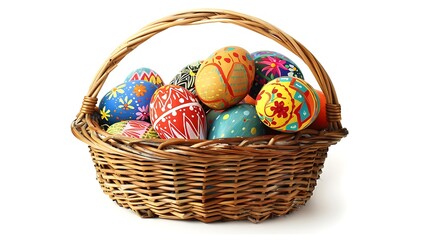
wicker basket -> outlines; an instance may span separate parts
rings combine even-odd
[[[81,109],[71,127],[75,137],[89,145],[91,155],[102,190],[120,206],[131,209],[142,217],[156,217],[172,219],[195,219],[205,222],[248,219],[253,222],[261,222],[270,217],[284,215],[305,204],[311,196],[321,172],[329,147],[342,139],[348,132],[341,124],[341,113],[335,90],[327,73],[313,55],[300,43],[274,26],[257,18],[226,10],[203,9],[184,12],[166,17],[150,24],[140,30],[116,49],[98,71],[83,101]],[[202,24],[215,22],[232,23],[261,34],[277,42],[301,58],[313,73],[327,99],[327,116],[330,128],[320,131],[307,129],[294,134],[284,134],[251,138],[240,138],[216,140],[186,140],[178,139],[160,140],[134,139],[107,133],[101,128],[93,115],[96,110],[97,96],[108,75],[127,54],[153,36],[162,31],[175,26]]]

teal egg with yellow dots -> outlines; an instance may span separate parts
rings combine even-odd
[[[148,81],[140,80],[136,80],[123,83],[110,90],[101,100],[99,105],[100,125],[111,125],[117,122],[128,120],[140,120],[149,122],[149,107],[151,98],[158,86]]]
[[[213,122],[209,130],[208,139],[230,138],[243,137],[253,137],[263,135],[265,134],[265,129],[264,125],[260,120],[258,116],[254,106],[249,104],[239,104],[227,109],[220,114],[216,118]]]
[[[207,126],[209,130],[214,121],[223,111],[224,110],[218,110],[213,109],[209,110],[206,114]]]

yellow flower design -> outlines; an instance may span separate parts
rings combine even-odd
[[[124,88],[126,84],[122,84],[117,87],[113,88],[107,95],[109,100],[113,97],[116,98],[118,93],[123,94],[124,92],[123,88]]]
[[[135,108],[131,105],[132,103],[132,99],[128,99],[128,97],[127,95],[124,99],[120,98],[119,100],[122,104],[117,107],[122,108],[125,110],[128,110],[133,109]]]
[[[110,110],[107,110],[106,112],[106,108],[105,105],[101,111],[100,109],[101,119],[107,120],[105,121],[108,121],[108,118],[112,116],[108,113],[110,113]]]

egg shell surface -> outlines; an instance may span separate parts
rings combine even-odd
[[[119,134],[128,137],[140,139],[148,139],[159,138],[158,134],[156,132],[153,128],[151,124],[145,121],[133,120],[127,120],[125,121],[117,122],[110,126],[107,130],[108,133],[113,134]]]
[[[242,100],[242,103],[245,103],[250,104],[254,106],[255,106],[256,102],[256,100],[249,95],[245,95],[247,96]]]
[[[183,68],[181,70],[173,79],[169,84],[173,85],[177,85],[183,87],[191,92],[195,95],[196,95],[195,84],[195,79],[199,69],[200,69],[201,63],[204,61],[197,61],[190,64],[189,64]]]
[[[183,87],[191,92],[198,97],[195,88],[195,83],[196,75],[198,72],[203,61],[196,61],[184,67],[174,78],[169,84],[171,85],[175,85]],[[210,111],[210,108],[203,103],[198,98],[199,102],[206,112]]]
[[[303,75],[301,71],[298,67],[292,60],[280,53],[272,51],[258,51],[251,54],[251,56],[254,60],[255,64],[255,75],[253,83],[249,93],[250,97],[256,98],[256,97],[263,86],[264,85],[272,80],[282,76],[297,77],[301,79],[304,79]]]
[[[265,126],[260,120],[257,114],[254,106],[249,104],[238,104],[222,112],[214,121],[209,130],[209,134],[208,139],[228,138],[245,137],[253,137],[263,135],[265,134]]]
[[[163,81],[161,77],[158,73],[153,70],[149,68],[141,67],[143,68],[139,68],[132,71],[126,77],[124,82],[126,82],[138,80],[148,81],[154,84],[158,87],[159,87],[164,85]]]
[[[207,125],[207,126],[209,130],[214,121],[223,111],[224,110],[216,110],[212,109],[210,110],[206,113]]]
[[[259,117],[264,124],[275,130],[288,133],[296,132],[306,128],[315,120],[320,110],[320,102],[316,92],[310,85],[303,80],[295,77],[280,77],[264,85],[256,99],[256,110]]]
[[[200,100],[206,105],[212,109],[225,109],[238,103],[247,95],[250,90],[254,78],[255,68],[253,59],[245,49],[235,46],[229,46],[216,51],[202,63],[195,80],[195,89]]]
[[[99,108],[101,120],[100,121],[100,125],[106,124],[109,125],[125,120],[144,120],[149,121],[149,107],[151,98],[157,87],[156,85],[148,81],[136,80],[137,81],[124,82],[111,90],[100,100]]]
[[[178,138],[183,139],[206,139],[207,131],[207,125],[205,112],[203,108],[199,103],[196,97],[188,90],[182,87],[174,85],[166,85],[159,88],[154,94],[151,100],[150,107],[150,115],[152,123],[159,136],[164,139]]]
[[[328,123],[326,109],[326,98],[324,94],[321,90],[318,90],[316,89],[320,102],[320,111],[314,122],[308,127],[312,129],[320,130],[328,128]]]

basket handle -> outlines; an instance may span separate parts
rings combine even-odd
[[[290,36],[271,24],[254,17],[233,11],[216,9],[197,9],[178,13],[161,19],[145,26],[114,50],[98,71],[83,101],[80,111],[77,115],[78,121],[87,115],[91,115],[95,111],[97,102],[97,97],[109,74],[123,58],[141,44],[153,36],[171,27],[177,26],[202,24],[215,22],[230,23],[246,28],[269,38],[277,42],[302,59],[309,68],[317,81],[326,98],[327,104],[327,119],[329,123],[329,130],[338,130],[342,128],[341,121],[341,108],[337,98],[336,92],[328,74],[319,62],[307,48]]]

